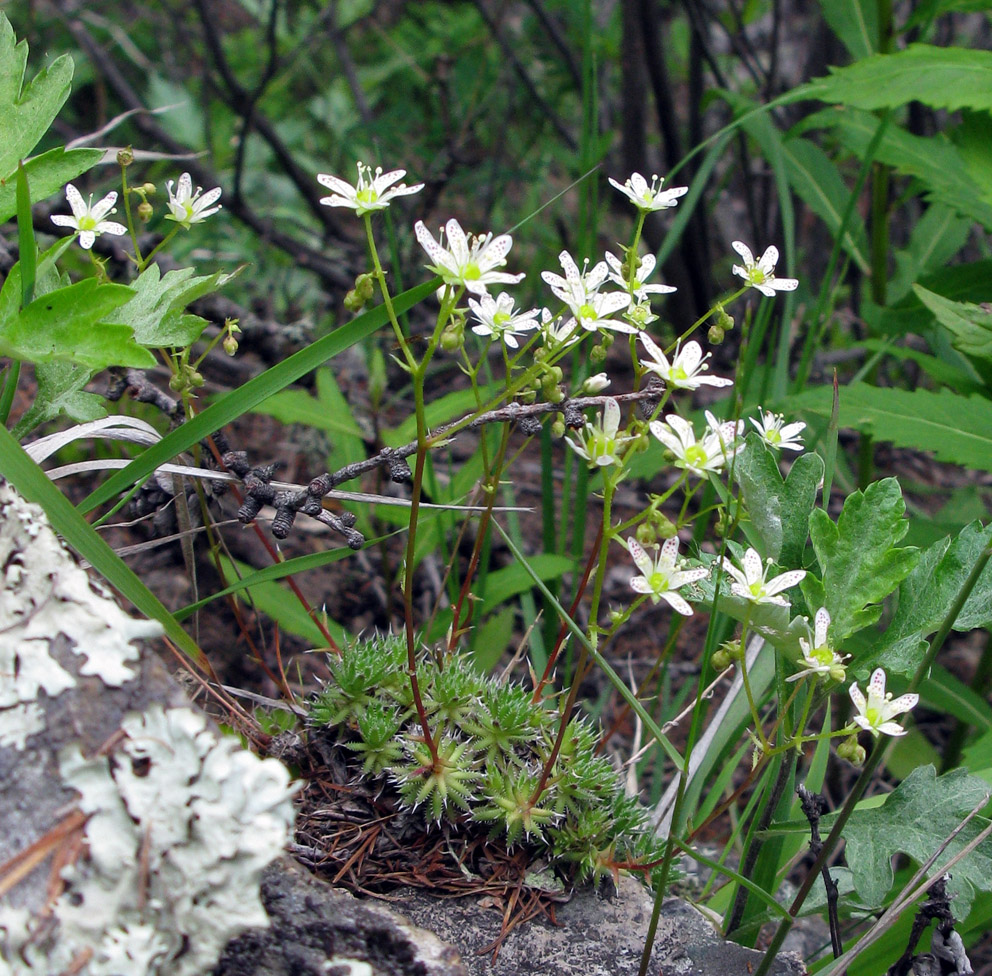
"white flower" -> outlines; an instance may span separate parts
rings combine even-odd
[[[686,616],[692,615],[692,609],[688,602],[675,591],[687,584],[705,577],[709,569],[703,568],[684,570],[679,568],[678,553],[678,537],[667,539],[656,557],[653,561],[634,537],[627,539],[627,547],[637,567],[642,575],[631,578],[630,585],[635,592],[649,595],[655,605],[663,598],[678,612]]]
[[[637,327],[611,317],[629,306],[631,298],[630,293],[618,292],[590,294],[587,301],[579,305],[569,307],[575,320],[586,332],[602,329],[631,334],[638,332]]]
[[[708,369],[706,362],[710,357],[709,352],[704,356],[699,342],[691,341],[681,348],[676,350],[674,361],[670,363],[664,353],[647,334],[641,333],[640,338],[651,358],[651,361],[642,361],[642,367],[660,376],[670,387],[694,390],[703,385],[723,387],[732,385],[733,380],[714,376],[703,376],[703,372]]]
[[[636,327],[612,318],[614,314],[630,305],[631,297],[630,293],[599,293],[599,288],[608,277],[608,269],[605,261],[598,262],[591,270],[585,265],[581,274],[575,261],[567,251],[562,251],[558,256],[566,276],[546,271],[541,274],[542,279],[550,286],[552,291],[571,311],[572,317],[564,328],[573,328],[577,325],[588,331],[603,328],[626,333],[636,333]]]
[[[798,584],[807,575],[805,570],[790,571],[766,581],[768,571],[772,563],[771,558],[764,564],[757,551],[749,547],[743,556],[740,569],[724,557],[722,563],[723,569],[731,575],[735,581],[731,586],[732,594],[755,603],[788,606],[790,602],[779,593]]]
[[[610,177],[609,183],[629,198],[640,211],[650,212],[673,207],[678,203],[678,199],[688,191],[688,187],[676,187],[665,190],[661,189],[665,181],[653,174],[650,187],[642,175],[634,172],[622,185]]]
[[[809,674],[813,674],[843,682],[845,675],[844,661],[846,656],[839,655],[830,645],[828,639],[828,630],[831,618],[826,608],[821,607],[815,615],[814,628],[814,638],[812,647],[804,638],[800,637],[799,642],[803,657],[803,662],[808,666],[803,670],[785,679],[790,682],[799,680]]]
[[[869,731],[876,737],[881,733],[894,736],[902,736],[907,732],[897,722],[889,721],[895,716],[910,710],[918,703],[919,698],[918,694],[905,694],[893,700],[892,694],[885,691],[886,676],[883,668],[877,668],[872,675],[867,686],[868,696],[866,700],[855,682],[850,688],[850,696],[858,714],[853,717],[853,721],[863,729]]]
[[[481,336],[489,336],[499,339],[511,348],[518,349],[517,334],[538,328],[537,320],[540,310],[535,307],[524,313],[514,310],[512,297],[503,291],[495,300],[488,294],[483,294],[478,301],[470,298],[467,302],[481,324],[471,327],[474,333]]]
[[[581,389],[582,393],[588,395],[594,395],[600,393],[610,385],[611,381],[606,372],[601,372],[588,377],[583,383]]]
[[[575,261],[568,252],[563,250],[559,255],[559,260],[565,273],[565,277],[549,271],[542,272],[541,277],[551,288],[556,297],[570,307],[580,306],[589,301],[592,296],[596,294],[608,275],[608,269],[605,262],[599,262],[591,270],[585,264],[581,274]]]
[[[760,421],[754,418],[750,418],[750,422],[754,425],[766,445],[773,449],[785,449],[799,451],[803,450],[803,444],[798,435],[806,428],[806,423],[800,422],[784,425],[784,415],[762,411]]]
[[[197,187],[194,194],[192,187],[192,181],[189,173],[183,173],[178,181],[178,189],[173,191],[173,181],[169,180],[166,184],[169,196],[167,204],[171,212],[165,218],[177,222],[188,230],[193,223],[201,222],[221,209],[220,205],[210,207],[221,197],[222,189],[218,187],[208,191],[201,199],[202,187]]]
[[[595,424],[587,421],[583,432],[577,435],[578,441],[566,438],[566,443],[592,466],[603,467],[620,463],[620,449],[634,438],[630,436],[618,436],[618,432],[621,413],[619,404],[613,397],[606,400],[603,413]]]
[[[798,286],[798,280],[790,278],[777,278],[773,272],[779,257],[778,248],[770,245],[756,262],[750,249],[740,241],[735,241],[731,244],[744,261],[744,266],[733,265],[733,273],[743,278],[749,286],[754,287],[766,296],[773,297],[776,291],[794,291]]]
[[[407,186],[402,183],[392,186],[406,175],[406,170],[395,170],[384,174],[381,167],[377,167],[373,173],[372,167],[358,161],[358,183],[353,186],[344,180],[330,174],[318,174],[317,179],[322,185],[333,191],[332,196],[321,198],[320,204],[333,207],[347,207],[355,210],[358,217],[371,212],[386,209],[394,198],[419,192],[425,184]]]
[[[608,252],[604,257],[610,269],[609,278],[622,289],[629,290],[637,303],[645,303],[651,294],[668,294],[676,291],[676,287],[659,284],[653,284],[647,285],[643,283],[654,271],[656,264],[656,259],[653,254],[649,254],[639,259],[633,282],[623,273],[623,262],[615,255]]]
[[[415,228],[417,239],[434,262],[429,269],[440,275],[446,284],[452,286],[463,286],[470,292],[478,295],[487,294],[487,285],[501,283],[514,284],[526,277],[523,273],[515,275],[495,270],[506,264],[506,256],[512,246],[512,238],[505,234],[494,238],[490,232],[484,236],[467,237],[456,219],[449,219],[441,236],[447,235],[448,250],[438,243],[422,221],[417,221]]]
[[[111,192],[94,205],[91,194],[88,202],[84,201],[76,187],[70,183],[65,188],[66,196],[72,210],[72,216],[64,215],[54,215],[50,218],[57,226],[70,227],[79,232],[79,245],[85,249],[91,249],[98,235],[106,233],[116,236],[121,236],[127,233],[127,228],[123,224],[103,219],[108,215],[116,212],[114,205],[117,199],[117,192]]]
[[[544,309],[542,313],[541,330],[545,347],[559,350],[578,341],[582,337],[583,333],[574,317],[555,319],[548,310]]]
[[[692,424],[676,414],[669,414],[664,421],[652,421],[649,426],[651,433],[675,454],[675,466],[700,477],[721,471],[727,462],[737,454],[742,446],[733,444],[738,431],[733,422],[711,425],[701,439],[697,441]]]

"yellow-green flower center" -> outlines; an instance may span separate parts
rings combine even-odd
[[[378,198],[378,194],[372,186],[358,189],[356,193],[356,199],[361,203],[366,204],[375,203]]]
[[[78,230],[82,232],[87,231],[94,231],[98,228],[98,223],[89,213],[78,219]]]
[[[493,325],[497,328],[503,327],[512,318],[511,314],[504,311],[497,311],[493,317]]]
[[[463,280],[476,280],[480,279],[482,275],[481,270],[477,264],[470,262],[463,269],[462,274]]]
[[[688,465],[695,468],[700,468],[704,467],[708,459],[707,453],[701,446],[694,444],[687,448],[685,452],[685,460]]]
[[[669,578],[668,574],[660,571],[654,571],[648,578],[648,582],[653,592],[661,592],[669,589]]]
[[[748,270],[748,279],[751,285],[763,284],[767,279],[766,275],[759,267],[754,267]]]
[[[578,308],[578,318],[585,320],[593,320],[597,317],[595,308],[589,304],[586,303]]]

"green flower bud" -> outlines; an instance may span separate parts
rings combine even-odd
[[[551,433],[553,438],[562,438],[565,434],[566,428],[563,420],[557,418],[551,426]]]
[[[237,352],[239,344],[237,339],[232,334],[225,337],[222,343],[224,350],[228,356],[233,357]]]
[[[721,645],[720,649],[725,651],[731,659],[735,661],[743,659],[744,651],[742,644],[739,640],[726,641]]]
[[[598,365],[605,361],[606,357],[606,349],[600,345],[594,345],[589,352],[589,362],[594,365]]]
[[[140,221],[146,223],[150,220],[154,212],[154,209],[151,204],[146,201],[142,201],[137,208],[137,214]]]
[[[440,338],[440,345],[443,350],[450,353],[455,352],[462,348],[464,341],[464,328],[462,323],[453,320],[445,327]]]
[[[637,541],[645,548],[655,545],[658,539],[658,536],[653,525],[646,521],[639,524],[635,533]]]
[[[120,166],[125,168],[131,165],[134,160],[133,148],[129,146],[118,151],[117,156],[117,160]]]
[[[866,751],[859,743],[856,734],[853,734],[837,746],[837,753],[840,758],[845,759],[856,766],[861,766],[865,762],[866,756]]]
[[[345,308],[349,311],[357,313],[364,307],[364,301],[355,289],[350,289],[346,294],[343,303]]]
[[[145,182],[141,187],[141,191],[147,196],[153,196],[157,191],[156,184],[149,182]]]
[[[707,333],[708,342],[713,345],[719,345],[725,340],[725,333],[724,329],[717,325],[711,325]]]
[[[717,307],[716,320],[716,326],[728,332],[734,328],[734,318],[728,314],[721,305]]]
[[[711,663],[715,670],[722,671],[731,666],[733,660],[729,654],[721,648],[718,648],[713,654],[711,658]]]
[[[677,529],[674,523],[665,515],[661,511],[655,510],[652,516],[653,529],[658,538],[666,540],[674,537],[677,533]]]

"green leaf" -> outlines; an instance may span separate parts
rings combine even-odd
[[[934,315],[939,323],[953,334],[953,346],[968,356],[992,362],[992,312],[972,303],[951,301],[919,285],[914,285],[913,290],[920,300]]]
[[[506,606],[496,613],[490,615],[476,630],[471,641],[473,662],[481,672],[488,673],[496,666],[505,650],[509,647],[512,640],[517,611],[514,606]]]
[[[777,456],[766,447],[756,432],[747,436],[747,447],[737,459],[734,472],[740,486],[751,523],[757,530],[764,545],[762,555],[773,559],[779,565],[790,568],[801,568],[803,552],[808,535],[809,516],[815,504],[817,488],[823,476],[824,466],[818,455],[811,453],[802,454],[795,462],[784,480],[779,469]]]
[[[980,222],[988,229],[992,229],[992,189],[978,184],[970,174],[960,151],[945,134],[926,137],[914,135],[892,124],[886,131],[875,152],[875,159],[892,167],[901,174],[918,178],[925,186],[925,197],[929,202],[941,203],[964,215]],[[877,130],[878,120],[874,115],[853,108],[825,110],[804,121],[803,127],[829,125],[848,149],[863,158]]]
[[[59,57],[25,86],[23,85],[28,53],[27,41],[16,43],[13,28],[5,15],[0,12],[0,132],[4,133],[0,147],[0,173],[5,177],[13,172],[18,162],[29,154],[49,128],[69,94],[73,68],[72,60],[66,55]]]
[[[25,412],[12,432],[14,437],[19,440],[39,425],[64,413],[76,422],[86,422],[106,416],[103,398],[95,394],[84,392],[84,388],[93,374],[89,368],[70,362],[37,363],[34,368],[37,389],[33,405]]]
[[[848,497],[836,525],[822,509],[813,510],[810,520],[810,537],[822,571],[824,603],[831,616],[831,635],[838,644],[850,635],[874,623],[881,613],[880,603],[912,570],[919,558],[919,551],[914,548],[896,548],[909,526],[904,516],[905,506],[898,482],[893,477],[870,484],[864,492],[855,492]]]
[[[106,321],[129,326],[133,329],[136,342],[143,346],[155,348],[189,346],[199,338],[208,322],[198,316],[184,313],[187,305],[206,294],[214,292],[236,277],[239,271],[229,274],[218,272],[212,275],[196,277],[194,269],[188,268],[171,271],[162,277],[159,267],[153,263],[132,284],[134,296],[127,306],[108,315]]]
[[[71,361],[96,371],[111,365],[145,368],[155,365],[154,357],[134,341],[131,329],[127,326],[106,324],[104,320],[108,314],[132,299],[132,289],[122,285],[99,283],[91,278],[43,295],[0,324],[0,354],[34,362]]]
[[[492,610],[513,597],[532,589],[534,578],[545,582],[558,578],[573,568],[572,560],[566,557],[547,553],[527,558],[528,568],[516,564],[488,573],[485,580],[484,599],[484,606],[487,611]]]
[[[977,380],[974,373],[947,362],[942,358],[907,347],[894,345],[891,340],[877,340],[869,339],[861,343],[853,344],[853,348],[861,347],[872,352],[882,352],[889,357],[902,361],[908,360],[915,363],[937,383],[946,386],[961,394],[985,393],[986,388],[985,384]]]
[[[847,844],[846,857],[857,891],[868,905],[880,907],[893,882],[891,857],[899,851],[907,854],[919,863],[924,863],[989,791],[987,783],[959,769],[939,777],[932,765],[916,768],[877,809],[855,809],[843,832]],[[954,866],[949,890],[954,897],[954,913],[964,918],[976,891],[988,891],[992,885],[992,839],[987,839]],[[988,822],[976,816],[950,843],[931,870],[929,876],[974,838]]]
[[[939,47],[923,44],[913,44],[904,50],[889,54],[876,54],[843,68],[830,68],[830,76],[818,79],[794,91],[792,100],[817,99],[870,111],[901,106],[914,101],[936,108],[955,110],[968,108],[992,110],[992,52],[954,47]]]
[[[923,551],[916,566],[900,585],[898,607],[881,640],[872,651],[870,662],[864,668],[880,665],[902,674],[912,674],[920,661],[918,653],[923,641],[937,631],[947,615],[962,586],[985,547],[992,542],[992,526],[985,528],[978,521],[964,527],[955,539],[944,538]],[[992,564],[983,572],[954,625],[954,630],[965,631],[984,626],[992,620]]]
[[[67,150],[56,148],[29,160],[24,165],[29,181],[33,200],[42,200],[57,192],[67,183],[90,169],[102,159],[104,152],[98,149],[81,149]],[[16,211],[14,184],[11,180],[0,182],[0,224],[9,219]]]
[[[920,685],[920,695],[922,703],[936,712],[954,716],[983,733],[992,732],[992,708],[984,698],[940,665],[935,664],[929,678]]]
[[[988,0],[921,0],[914,10],[902,29],[904,34],[919,26],[928,24],[937,17],[945,13],[954,12],[981,12],[992,9],[992,2]]]
[[[933,391],[922,390],[908,391],[876,387],[860,383],[843,388],[840,395],[840,426],[871,433],[876,439],[919,450],[931,451],[937,459],[984,471],[992,471],[992,402],[981,396],[959,396],[949,390]],[[830,416],[832,390],[828,387],[820,387],[789,398],[796,411],[807,410],[826,417]]]
[[[819,0],[823,17],[831,29],[839,38],[855,61],[868,57],[878,51],[879,37],[877,3],[873,0]]]
[[[972,222],[966,218],[958,216],[953,209],[936,203],[927,208],[910,233],[910,240],[905,248],[897,250],[894,255],[896,269],[886,288],[890,305],[908,294],[913,283],[919,280],[922,274],[941,269],[964,245],[971,231]]]

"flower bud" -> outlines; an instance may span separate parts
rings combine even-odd
[[[728,314],[721,305],[717,307],[716,322],[716,326],[726,331],[731,331],[734,327],[734,318]]]
[[[129,146],[118,151],[117,156],[117,160],[120,166],[125,168],[131,165],[134,160],[133,148]]]
[[[609,619],[611,626],[616,626],[622,622],[623,616],[623,612],[616,609],[610,609],[609,614]]]
[[[598,365],[604,362],[606,358],[606,351],[604,347],[600,345],[594,345],[589,352],[589,362],[594,365]]]
[[[137,208],[137,215],[140,221],[144,223],[148,222],[154,213],[154,209],[151,204],[146,201],[142,201]]]
[[[722,648],[718,648],[711,656],[711,663],[715,670],[722,671],[731,666],[733,660],[729,654]]]
[[[594,395],[607,388],[610,384],[610,380],[605,372],[600,372],[586,379],[582,386],[582,392],[587,395]]]
[[[724,329],[717,325],[711,325],[707,333],[708,342],[713,345],[719,345],[725,340],[725,333]]]
[[[229,334],[225,338],[222,343],[224,350],[228,356],[233,357],[237,352],[239,344],[235,336]]]
[[[674,537],[677,533],[677,529],[674,523],[666,516],[661,512],[656,510],[653,514],[652,519],[654,531],[658,537],[666,540]]]
[[[551,389],[545,391],[545,395],[548,402],[553,403],[559,403],[565,399],[565,395],[559,387],[556,386]]]
[[[563,419],[556,419],[551,426],[551,435],[555,438],[562,438],[565,434],[566,429]]]
[[[737,661],[742,659],[744,655],[743,646],[739,640],[732,640],[722,644],[720,649],[724,650],[732,660]]]
[[[865,762],[866,756],[866,751],[859,743],[856,735],[852,735],[839,744],[837,748],[837,753],[840,758],[845,759],[856,766],[861,766]]]
[[[357,313],[361,311],[364,306],[365,302],[355,289],[349,289],[343,300],[344,307],[349,311]]]
[[[370,302],[374,295],[374,281],[373,276],[367,273],[364,273],[357,276],[355,283],[355,290],[365,303]]]
[[[149,182],[145,182],[140,188],[143,193],[147,196],[153,196],[157,191],[156,184]]]
[[[614,333],[607,331],[601,335],[600,341],[604,349],[609,349],[614,342],[616,337]]]
[[[716,535],[721,538],[725,537],[731,529],[731,521],[726,511],[721,510],[713,526],[713,530]]]
[[[658,537],[653,525],[649,521],[644,521],[638,525],[635,534],[637,541],[645,548],[653,546],[657,543]]]
[[[452,320],[444,329],[440,338],[440,345],[443,350],[450,353],[455,352],[462,348],[464,341],[464,328],[462,323]]]

